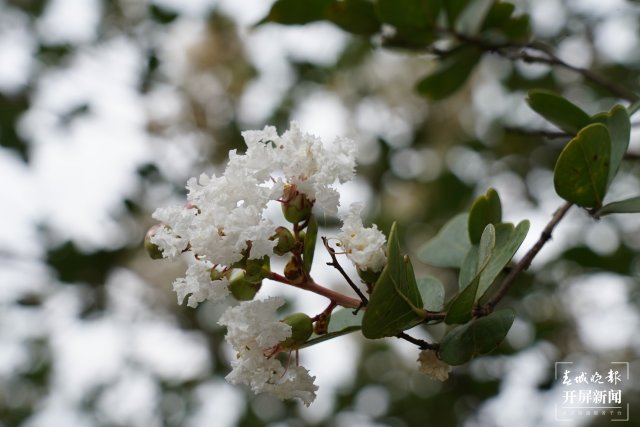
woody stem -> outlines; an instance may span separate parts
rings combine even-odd
[[[362,305],[360,300],[348,296],[320,285],[315,282],[310,278],[304,282],[297,284],[290,281],[285,277],[275,272],[271,272],[268,277],[269,279],[292,286],[318,294],[327,298],[333,301],[338,305],[348,308],[358,308]]]

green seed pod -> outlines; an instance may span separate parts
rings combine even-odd
[[[310,217],[313,205],[313,203],[303,194],[297,191],[296,185],[286,185],[284,191],[282,201],[282,208],[285,219],[291,223],[296,224],[305,221]]]
[[[295,242],[293,234],[285,227],[279,226],[281,227],[276,228],[276,233],[269,239],[273,240],[277,240],[277,244],[275,245],[273,250],[275,254],[280,255],[284,255],[292,250],[294,246]]]
[[[144,246],[145,250],[151,259],[163,259],[163,253],[161,249],[155,244],[151,242],[151,238],[156,232],[159,228],[165,226],[162,224],[156,224],[150,227],[145,236],[144,241]]]
[[[258,291],[261,289],[262,282],[253,283],[247,280],[244,270],[235,270],[231,276],[228,288],[236,300],[245,301],[253,300]]]
[[[250,259],[246,260],[245,270],[246,276],[246,280],[252,283],[256,283],[269,276],[270,272],[270,259],[268,256],[264,256],[264,257],[256,259]]]
[[[293,350],[297,349],[306,342],[313,332],[313,324],[311,318],[307,315],[303,313],[296,313],[288,316],[281,320],[283,322],[291,326],[292,330],[292,335],[281,343],[280,344],[283,350]]]

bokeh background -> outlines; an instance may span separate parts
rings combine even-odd
[[[524,103],[527,88],[542,87],[560,91],[590,113],[610,108],[617,100],[568,71],[486,55],[464,90],[443,102],[431,103],[414,93],[414,83],[436,64],[428,55],[382,48],[378,39],[353,36],[326,22],[297,26],[253,25],[268,13],[271,0],[0,0],[0,427],[103,426],[419,426],[554,426],[554,405],[560,403],[562,389],[554,377],[554,362],[567,361],[591,368],[614,361],[630,362],[630,380],[624,382],[623,396],[631,405],[631,425],[640,425],[639,396],[640,222],[637,215],[608,217],[596,222],[576,208],[560,225],[551,241],[504,301],[517,310],[517,320],[500,350],[454,370],[448,382],[436,383],[418,373],[416,346],[394,340],[365,341],[356,333],[302,351],[302,364],[318,377],[319,397],[310,408],[250,392],[224,382],[231,353],[216,322],[224,306],[205,303],[196,309],[178,305],[170,283],[184,273],[185,264],[149,260],[140,245],[154,208],[182,202],[187,178],[220,170],[230,149],[242,149],[241,131],[272,124],[284,132],[291,120],[326,140],[345,135],[358,141],[358,180],[341,190],[344,204],[357,200],[367,202],[367,219],[386,231],[397,220],[405,246],[420,273],[431,273],[452,284],[453,272],[429,269],[414,257],[419,247],[491,185],[500,191],[507,221],[532,220],[531,234],[523,246],[528,249],[562,201],[554,194],[551,169],[566,139],[527,135],[512,128],[549,129]],[[633,90],[638,90],[640,8],[636,2],[619,0],[516,1],[518,11],[530,13],[536,37],[556,47],[560,57],[574,65],[590,68]],[[611,192],[612,199],[636,195],[640,186],[637,157],[626,163]],[[325,301],[285,292],[291,303],[313,314],[322,310]],[[317,275],[330,286],[343,286],[338,275],[316,262]],[[579,418],[561,425],[610,425],[608,420]],[[411,331],[418,336],[437,339],[443,330]],[[640,140],[634,126],[630,151],[640,154]],[[275,284],[264,284],[263,293],[284,292]],[[332,218],[324,218],[324,234],[332,234]]]

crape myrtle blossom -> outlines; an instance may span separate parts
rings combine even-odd
[[[232,371],[225,377],[230,383],[247,385],[256,393],[268,392],[281,399],[298,398],[307,406],[314,400],[317,387],[307,369],[295,363],[284,366],[277,357],[280,353],[295,351],[308,340],[314,330],[321,335],[323,329],[320,319],[328,319],[337,305],[354,309],[361,307],[362,301],[320,285],[313,280],[306,262],[313,257],[314,246],[307,247],[307,235],[317,232],[317,223],[312,220],[311,208],[316,208],[328,215],[338,215],[339,195],[335,185],[350,181],[354,176],[356,148],[353,141],[339,137],[331,144],[324,144],[319,138],[302,132],[293,122],[288,130],[279,136],[274,127],[267,126],[262,131],[247,131],[242,134],[247,147],[243,154],[233,150],[222,174],[188,179],[185,205],[157,209],[152,216],[161,223],[150,229],[145,238],[145,246],[153,258],[174,258],[188,253],[189,263],[185,277],[176,279],[172,285],[179,301],[193,307],[206,300],[214,302],[224,299],[230,294],[242,302],[226,310],[218,322],[227,328],[226,340],[235,349],[236,357],[231,363]],[[346,255],[359,269],[380,272],[386,262],[384,247],[386,239],[376,226],[365,228],[360,217],[363,204],[355,204],[341,218],[344,224],[338,238]],[[296,313],[278,321],[276,311],[285,301],[281,298],[254,299],[265,278],[324,296],[330,300],[329,307],[313,318],[305,313]],[[268,205],[281,204],[284,218],[293,226],[289,228],[273,222],[266,214]],[[270,258],[275,254],[290,257],[282,275],[270,270]]]
[[[448,379],[451,368],[447,363],[439,359],[435,351],[430,349],[427,349],[420,352],[418,360],[419,364],[419,371],[434,380],[440,381],[444,381]]]
[[[386,263],[386,256],[385,251],[386,239],[383,233],[379,230],[375,224],[370,228],[364,227],[362,222],[361,215],[364,205],[361,203],[353,203],[347,213],[340,216],[343,222],[342,231],[338,236],[339,241],[347,256],[361,271],[380,272]]]
[[[268,392],[283,400],[297,398],[301,400],[308,406],[316,397],[315,391],[319,388],[313,382],[315,377],[310,376],[307,370],[300,366],[290,366],[285,368],[275,356],[278,352],[278,346],[292,335],[292,327],[276,319],[275,313],[278,308],[284,304],[285,300],[280,297],[271,297],[264,300],[256,300],[243,302],[236,306],[230,308],[221,316],[219,323],[227,327],[226,339],[233,347],[236,352],[236,359],[231,362],[232,370],[225,379],[234,384],[242,383],[248,386],[256,393]]]
[[[205,260],[215,265],[230,266],[244,257],[255,259],[272,254],[275,241],[270,239],[274,234],[276,227],[265,215],[267,203],[281,200],[285,186],[293,186],[311,202],[328,214],[336,214],[340,196],[333,186],[336,182],[343,183],[353,178],[355,165],[355,143],[349,139],[337,138],[331,146],[325,146],[319,138],[302,132],[293,122],[290,129],[279,137],[274,127],[267,126],[261,131],[248,131],[242,133],[248,148],[243,155],[231,150],[228,163],[222,176],[209,176],[202,174],[199,179],[191,178],[187,185],[187,205],[156,209],[152,216],[166,225],[151,237],[151,242],[159,247],[165,257],[172,258],[189,248],[201,260]],[[184,280],[191,283],[203,283],[189,276],[189,270]],[[251,249],[247,255],[248,241]]]
[[[178,301],[183,302],[188,295],[187,306],[195,308],[201,302],[205,300],[217,301],[225,298],[229,293],[228,285],[230,280],[224,276],[215,281],[211,280],[211,276],[212,264],[206,261],[195,260],[187,269],[185,278],[179,278],[174,281],[173,285],[173,289],[176,293]]]

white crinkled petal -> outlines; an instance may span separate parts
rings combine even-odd
[[[314,384],[315,377],[310,376],[308,370],[300,366],[285,368],[275,357],[269,358],[265,357],[261,349],[245,347],[237,354],[237,358],[231,362],[232,370],[224,379],[233,384],[244,384],[250,387],[253,392],[257,394],[266,392],[282,400],[298,398],[308,407],[315,399],[318,386]]]
[[[227,327],[228,331],[226,337],[227,341],[238,351],[246,347],[252,348],[257,347],[266,350],[275,346],[291,336],[291,326],[277,320],[276,310],[286,302],[280,297],[271,297],[263,300],[256,300],[243,302],[226,310],[221,317],[218,323]]]
[[[188,240],[178,235],[171,229],[164,227],[159,227],[150,238],[151,243],[155,244],[161,249],[163,257],[166,258],[172,259],[178,256],[188,245]]]
[[[228,281],[226,278],[220,280],[212,281],[210,275],[211,264],[204,262],[197,261],[188,267],[185,278],[176,279],[173,284],[173,288],[176,293],[179,305],[188,296],[187,306],[195,307],[206,299],[214,303],[223,299],[229,294]]]
[[[386,239],[383,233],[379,231],[375,225],[370,228],[364,227],[360,216],[363,206],[361,203],[353,203],[346,214],[340,216],[343,221],[342,231],[338,236],[343,248],[346,253],[348,258],[361,270],[369,270],[375,272],[381,271],[386,262],[385,245],[386,247]]]
[[[311,377],[306,369],[302,367],[290,367],[285,369],[275,356],[270,357],[264,356],[282,341],[291,336],[291,327],[276,319],[275,312],[284,303],[284,299],[280,297],[272,297],[267,299],[243,302],[237,306],[227,309],[220,319],[219,324],[227,326],[228,331],[225,339],[233,346],[237,353],[236,359],[231,362],[232,370],[226,377],[227,381],[234,384],[244,384],[250,387],[256,394],[264,392],[272,394],[281,399],[299,398],[308,406],[315,399],[317,387],[313,382],[316,377]]]
[[[250,387],[256,393],[260,393],[266,391],[269,383],[282,376],[285,370],[281,363],[275,358],[266,358],[262,349],[256,348],[245,348],[237,354],[237,358],[231,362],[232,370],[224,379],[233,384],[244,384]]]
[[[314,384],[315,377],[310,376],[308,370],[301,366],[294,367],[290,366],[287,372],[287,376],[286,380],[280,380],[277,384],[268,384],[268,392],[282,400],[296,398],[302,400],[307,407],[315,400],[318,386]]]

